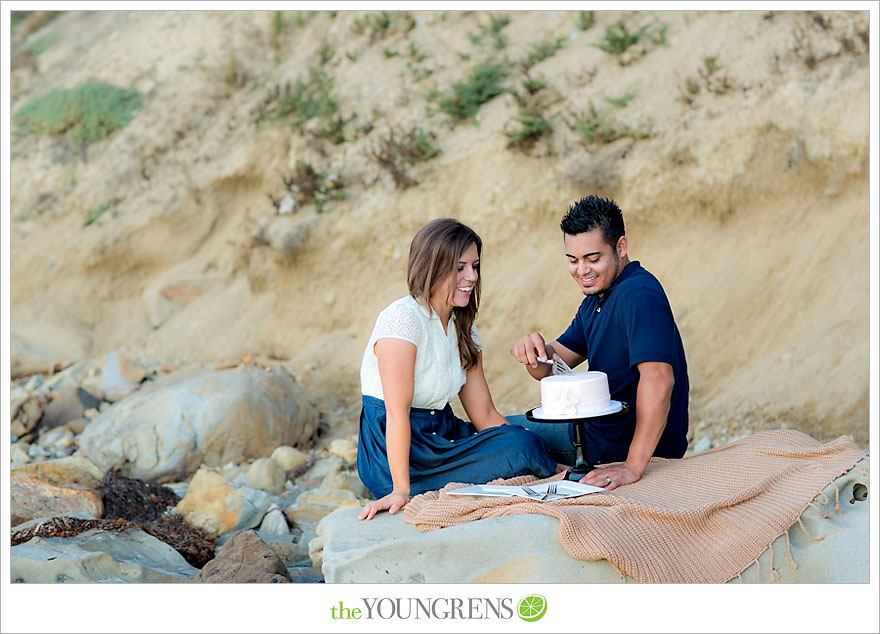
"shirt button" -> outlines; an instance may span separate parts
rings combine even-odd
[[[431,416],[434,416],[435,415],[435,411],[433,410],[431,410],[430,413]]]

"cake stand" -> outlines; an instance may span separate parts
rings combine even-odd
[[[533,422],[551,424],[574,423],[574,439],[573,443],[576,454],[575,465],[567,471],[563,479],[574,481],[578,481],[595,467],[585,458],[585,449],[586,445],[584,423],[592,421],[608,420],[622,416],[630,410],[630,404],[621,401],[621,410],[608,414],[573,418],[553,419],[534,416],[535,407],[525,413],[526,418]]]

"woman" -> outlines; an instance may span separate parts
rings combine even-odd
[[[474,324],[480,297],[479,265],[482,243],[475,231],[452,219],[437,219],[422,227],[414,237],[410,249],[407,278],[409,295],[396,301],[380,313],[364,353],[361,371],[362,397],[357,464],[360,478],[377,499],[367,504],[358,519],[372,519],[378,511],[398,512],[414,495],[454,482],[479,483],[531,473],[541,476],[551,475],[557,466],[536,434],[510,424],[495,408],[483,372],[480,340]],[[466,422],[454,416],[450,404],[457,394],[471,422]]]

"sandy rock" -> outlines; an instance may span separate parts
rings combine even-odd
[[[125,355],[112,351],[104,359],[101,371],[101,377],[99,392],[105,401],[115,402],[119,401],[137,390],[141,382],[146,376],[145,371],[131,362]]]
[[[49,394],[43,391],[29,393],[25,392],[18,400],[11,400],[10,405],[11,418],[10,431],[12,436],[19,437],[35,429],[50,399]]]
[[[340,472],[345,470],[345,464],[343,460],[337,456],[333,456],[328,458],[324,458],[317,461],[304,473],[297,479],[297,483],[305,488],[316,488],[320,487],[322,481],[330,474]]]
[[[246,487],[236,487],[228,483],[219,474],[203,468],[194,475],[186,494],[176,506],[177,512],[181,513],[189,523],[215,536],[231,531],[251,528],[259,525],[263,517],[271,504],[271,497],[264,492]]]
[[[371,521],[357,521],[358,509],[345,509],[327,516],[318,524],[317,532],[323,538],[322,567],[327,583],[621,583],[621,577],[606,560],[583,561],[570,557],[559,544],[557,519],[545,515],[525,514],[489,518],[423,533],[403,520],[403,514],[379,513]],[[773,542],[772,560],[779,575],[778,583],[864,583],[868,582],[869,505],[864,502],[849,503],[856,483],[869,481],[858,465],[837,480],[842,513],[824,518],[810,506],[801,518],[809,535],[825,535],[819,542],[809,539],[796,522],[788,531],[796,569],[789,564],[786,538],[784,534]],[[771,554],[769,550],[760,555],[758,562],[742,572],[743,582],[769,582]],[[834,485],[829,485],[823,492],[832,505],[835,498]],[[529,548],[499,548],[499,544],[527,543]]]
[[[324,539],[321,535],[309,541],[309,548],[308,555],[314,566],[319,568],[323,566]]]
[[[51,484],[68,485],[76,485],[92,489],[97,487],[103,478],[104,472],[82,455],[71,456],[47,461],[24,466],[14,469],[13,474],[40,479]]]
[[[32,460],[28,454],[29,443],[23,442],[18,442],[11,445],[10,450],[10,458],[11,466],[14,468],[25,465]]]
[[[295,567],[287,569],[293,583],[321,583],[325,581],[321,568],[312,566],[314,567]]]
[[[308,551],[300,544],[289,541],[279,540],[264,540],[267,544],[279,557],[287,567],[297,566],[301,566],[307,563],[312,564]]]
[[[86,410],[99,407],[101,401],[85,390],[75,386],[68,386],[53,392],[53,398],[46,406],[40,423],[41,428],[50,429],[58,427],[78,418],[82,418]]]
[[[271,458],[286,471],[297,468],[307,463],[309,459],[308,455],[304,452],[293,447],[284,445],[278,447],[271,453]]]
[[[81,361],[54,374],[45,381],[45,387],[53,391],[61,391],[70,388],[80,386],[80,382],[85,376],[90,368],[90,361]]]
[[[259,527],[258,532],[276,535],[289,535],[290,531],[287,521],[281,510],[277,504],[272,504],[267,511]]]
[[[360,507],[361,503],[352,491],[345,489],[323,487],[312,491],[307,491],[299,495],[294,504],[288,506],[285,510],[285,514],[290,521],[296,523],[307,523],[316,521],[338,509],[343,508]]]
[[[50,483],[35,477],[13,472],[10,477],[10,506],[12,526],[32,519],[60,515],[75,511],[88,512],[93,518],[101,518],[103,511],[103,504],[100,495],[89,489],[64,486]]]
[[[328,448],[329,454],[341,457],[348,465],[352,465],[356,464],[358,447],[357,442],[357,434],[352,437],[336,439],[331,442]]]
[[[286,472],[280,465],[271,458],[258,458],[249,466],[246,476],[246,483],[250,488],[279,493],[283,491],[286,480]]]
[[[195,472],[201,464],[217,466],[231,462],[237,464],[268,455],[276,446],[307,441],[316,432],[317,416],[290,375],[282,370],[244,366],[227,370],[177,373],[163,377],[106,410],[88,425],[80,438],[81,451],[102,468],[116,467],[129,477],[163,481],[181,479]]]
[[[75,435],[79,435],[83,432],[90,421],[84,417],[80,417],[67,422],[64,426],[68,429],[72,431]]]
[[[40,446],[50,454],[59,452],[59,450],[68,450],[65,454],[72,453],[73,449],[74,434],[71,430],[65,427],[59,427],[42,434],[37,441]]]
[[[360,479],[356,473],[345,471],[336,471],[328,474],[323,479],[319,488],[332,488],[345,489],[353,492],[358,498],[365,499],[373,499],[372,495]]]
[[[246,530],[236,534],[218,549],[214,559],[207,563],[193,580],[201,583],[268,583],[289,582],[290,578],[284,563],[275,552],[252,531]]]
[[[12,582],[37,583],[162,583],[189,582],[199,571],[192,566],[172,547],[139,529],[129,529],[119,532],[93,529],[70,538],[36,538],[10,548],[10,575]]]

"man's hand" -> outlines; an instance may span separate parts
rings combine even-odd
[[[512,349],[513,355],[519,362],[532,368],[538,368],[538,363],[537,358],[548,359],[548,348],[542,335],[536,331],[528,334],[517,340]]]
[[[610,491],[622,485],[629,484],[637,481],[641,478],[642,472],[624,462],[619,464],[599,469],[595,469],[583,477],[579,482],[590,485],[604,488]]]
[[[358,520],[371,520],[379,511],[388,510],[390,514],[395,514],[409,502],[412,496],[393,491],[392,492],[376,501],[369,502],[364,508],[358,516]]]

